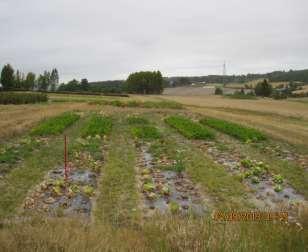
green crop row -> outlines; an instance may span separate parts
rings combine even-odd
[[[78,120],[79,120],[80,116],[78,114],[71,112],[66,112],[56,117],[55,117],[47,119],[42,122],[36,127],[31,131],[31,135],[43,136],[59,134],[63,132],[66,128],[70,126]]]
[[[46,94],[36,93],[25,93],[5,92],[0,92],[0,104],[27,104],[32,103],[47,102],[48,98]]]
[[[86,126],[81,130],[81,135],[84,137],[88,136],[92,136],[93,137],[97,135],[101,136],[106,135],[110,133],[112,128],[112,120],[110,117],[102,116],[95,114],[91,116],[90,120]]]
[[[214,132],[202,125],[187,118],[180,116],[171,116],[167,118],[166,117],[165,121],[168,125],[178,130],[181,134],[190,139],[213,139],[215,136]]]
[[[230,135],[242,141],[252,141],[256,142],[258,141],[265,140],[266,136],[257,130],[252,128],[247,127],[234,123],[219,119],[211,118],[205,118],[201,120],[200,119],[200,123],[207,126],[211,127],[229,135]]]
[[[134,136],[138,138],[148,140],[153,139],[157,139],[161,137],[160,133],[157,129],[156,127],[148,125],[144,125],[140,126],[136,126],[131,128],[131,131]]]

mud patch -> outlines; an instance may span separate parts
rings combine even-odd
[[[304,196],[298,193],[288,184],[286,180],[272,174],[268,170],[267,165],[262,162],[245,158],[238,153],[235,149],[229,150],[223,150],[217,146],[217,142],[198,142],[199,148],[209,154],[215,162],[225,167],[228,172],[235,176],[249,188],[250,192],[249,194],[252,201],[258,208],[274,210],[285,210],[289,212],[290,220],[294,219],[298,214],[298,210],[300,206],[307,205],[307,201],[305,200]]]
[[[142,204],[142,208],[145,216],[150,216],[156,213],[166,214],[171,213],[189,214],[190,213],[199,216],[204,215],[207,211],[204,201],[199,189],[192,182],[184,172],[177,172],[170,170],[163,170],[156,168],[152,155],[148,152],[148,148],[145,146],[141,146],[138,164],[138,178],[140,191],[142,192],[144,199]],[[156,162],[160,164],[162,162]]]
[[[66,216],[81,215],[86,217],[90,217],[92,206],[91,198],[94,194],[97,184],[97,178],[98,174],[90,171],[82,170],[77,170],[71,171],[67,181],[64,181],[64,174],[63,167],[49,172],[45,179],[34,191],[30,196],[26,198],[23,206],[26,212],[29,211],[37,211],[42,213],[46,213],[51,216]]]

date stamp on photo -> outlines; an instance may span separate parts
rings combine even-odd
[[[220,211],[215,211],[212,215],[213,220],[218,221],[273,221],[278,220],[286,222],[288,221],[288,212],[284,211],[276,211],[278,212],[272,211],[230,211],[226,212]]]

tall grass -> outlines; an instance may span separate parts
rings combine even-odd
[[[267,138],[264,134],[257,130],[252,128],[246,127],[242,125],[234,123],[219,119],[211,118],[205,118],[200,120],[200,123],[204,125],[209,126],[229,135],[230,135],[242,141],[259,141],[264,140]]]
[[[27,93],[7,92],[0,92],[0,104],[26,104],[43,102],[47,102],[48,98],[46,94],[38,93]]]
[[[43,136],[59,134],[63,132],[66,128],[70,126],[77,121],[80,117],[78,114],[71,112],[66,112],[58,116],[51,118],[48,119],[42,122],[36,127],[31,131],[31,135],[36,135]]]
[[[202,126],[202,125],[187,118],[180,116],[171,116],[167,118],[166,117],[165,121],[168,125],[174,128],[179,132],[186,137],[190,139],[213,139],[215,136],[213,132],[214,131],[212,131],[206,127]]]
[[[108,223],[102,223],[94,225],[90,225],[77,220],[61,219],[46,220],[34,219],[27,223],[23,223],[7,225],[0,230],[0,251],[7,251],[117,251],[236,251],[307,251],[307,233],[300,229],[294,224],[290,224],[267,222],[245,222],[223,223],[213,221],[210,217],[195,219],[177,216],[166,218],[159,216],[155,216],[155,218],[148,219],[143,225],[138,224],[126,226],[115,227]]]
[[[91,116],[90,120],[86,126],[82,129],[81,134],[84,137],[88,136],[92,136],[93,137],[97,135],[101,136],[106,135],[110,133],[112,128],[112,119],[108,117],[102,116],[95,114]]]

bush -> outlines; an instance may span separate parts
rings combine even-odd
[[[112,128],[112,122],[111,118],[102,116],[95,114],[90,118],[90,120],[86,126],[81,130],[82,134],[80,134],[84,137],[91,136],[93,137],[97,135],[101,136],[106,135],[110,133]]]
[[[245,141],[256,141],[265,140],[266,136],[262,134],[262,133],[255,129],[247,127],[234,123],[226,121],[220,119],[210,118],[206,118],[201,120],[200,121],[201,124],[209,126],[229,135],[230,135],[240,140]]]
[[[255,93],[257,96],[268,97],[272,94],[273,89],[271,85],[270,85],[266,79],[264,79],[264,81],[257,84],[255,88]]]
[[[70,112],[66,112],[56,117],[51,118],[44,121],[32,130],[31,134],[34,135],[38,135],[42,136],[49,135],[53,135],[62,133],[64,130],[75,122],[80,118],[80,116],[74,113]]]
[[[181,134],[190,139],[213,139],[215,136],[213,132],[209,129],[205,127],[198,123],[194,122],[191,120],[187,118],[180,116],[172,116],[167,118],[166,117],[165,121],[168,125],[178,130]]]
[[[218,87],[216,87],[215,90],[215,95],[223,95],[223,91],[222,88]]]
[[[8,92],[0,92],[0,104],[26,104],[43,102],[47,102],[48,100],[48,98],[46,94],[38,93],[26,93]]]

